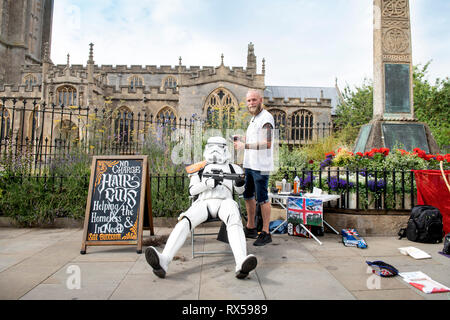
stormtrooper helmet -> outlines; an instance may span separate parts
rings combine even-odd
[[[212,137],[207,140],[203,156],[208,163],[220,164],[224,164],[229,160],[230,156],[227,146],[226,138],[220,137]]]

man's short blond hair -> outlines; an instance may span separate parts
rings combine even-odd
[[[262,98],[262,95],[260,91],[255,89],[249,89],[247,93],[247,97],[248,96],[252,93],[253,93],[258,95],[258,97]]]

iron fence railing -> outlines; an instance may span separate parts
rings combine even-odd
[[[353,210],[402,211],[411,209],[416,203],[416,189],[414,175],[411,170],[375,171],[370,171],[362,169],[355,170],[326,168],[325,170],[281,170],[283,176],[292,184],[297,175],[300,180],[300,186],[303,192],[312,192],[314,187],[321,188],[326,194],[339,194],[341,199],[324,204],[325,209]],[[189,196],[188,192],[189,180],[187,174],[161,174],[149,172],[153,213],[155,217],[164,216],[177,216],[189,207]],[[0,185],[22,184],[25,180],[42,184],[47,192],[67,192],[66,182],[69,176],[50,172],[46,172],[41,175],[19,173],[12,175],[0,177]],[[79,179],[79,183],[84,185],[87,194],[89,179],[89,173]]]
[[[172,115],[155,115],[144,112],[128,112],[120,109],[115,111],[106,107],[102,108],[90,107],[39,104],[37,100],[22,100],[1,98],[0,103],[0,158],[13,157],[18,155],[27,157],[34,168],[40,168],[47,165],[54,159],[77,150],[90,155],[127,154],[141,154],[150,140],[162,140],[176,142],[185,141],[187,136],[194,138],[198,133],[199,126],[202,133],[211,128],[218,129],[224,134],[234,128],[228,128],[225,123],[219,124],[209,123],[206,119],[182,118],[176,118]],[[280,144],[301,145],[313,143],[324,137],[328,136],[337,130],[332,123],[314,123],[310,121],[301,121],[297,120],[285,124],[277,123],[276,128]]]
[[[369,170],[364,168],[352,170],[345,168],[327,168],[316,170],[299,170],[281,169],[285,178],[292,183],[297,175],[300,180],[300,186],[304,192],[313,192],[314,187],[322,189],[325,192],[331,194],[337,194],[342,197],[338,200],[324,205],[328,207],[338,209],[363,210],[409,210],[417,203],[416,194],[416,187],[414,173],[410,170]]]
[[[1,98],[0,107],[0,180],[8,179],[8,183],[21,183],[25,179],[29,181],[34,180],[52,187],[55,192],[62,189],[70,171],[57,170],[60,161],[66,161],[72,157],[86,158],[77,161],[88,163],[91,156],[96,155],[147,154],[151,149],[147,143],[157,140],[173,143],[185,139],[187,134],[194,137],[198,130],[197,121],[202,122],[201,131],[212,127],[203,120],[157,116],[143,112],[133,113],[88,107],[40,104],[36,101]],[[316,170],[282,170],[291,182],[298,175],[305,190],[311,191],[315,186],[327,192],[341,195],[341,200],[325,205],[334,208],[356,210],[407,210],[416,203],[414,174],[408,170],[391,170],[369,171],[365,169],[354,170],[335,168]],[[189,178],[183,174],[163,175],[150,169],[153,206],[156,216],[184,210],[188,204],[187,187]],[[315,123],[296,121],[297,126],[278,126],[280,144],[300,145],[306,143],[311,143],[334,132],[336,128],[330,123]],[[227,130],[223,127],[215,129]],[[193,152],[194,147],[187,152]],[[1,175],[7,171],[8,175]],[[172,134],[178,130],[178,134]]]

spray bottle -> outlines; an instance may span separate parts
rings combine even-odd
[[[293,191],[294,194],[298,194],[300,191],[300,180],[297,175],[294,180],[294,184]]]

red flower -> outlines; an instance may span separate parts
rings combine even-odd
[[[388,156],[390,151],[389,148],[382,148],[380,149],[381,153],[383,153],[384,156]]]
[[[335,157],[335,155],[334,151],[332,151],[330,152],[325,154],[325,158],[329,157],[330,155],[334,157]]]
[[[309,160],[309,164],[313,164],[315,162],[313,160]]]
[[[444,161],[444,157],[441,155],[437,154],[436,156],[436,160],[440,162],[440,161]]]
[[[425,151],[418,148],[414,148],[416,149],[413,149],[415,155],[416,154],[419,158],[426,159],[426,153]]]
[[[359,152],[358,152],[355,154],[361,157],[365,156],[364,155],[363,153]]]

